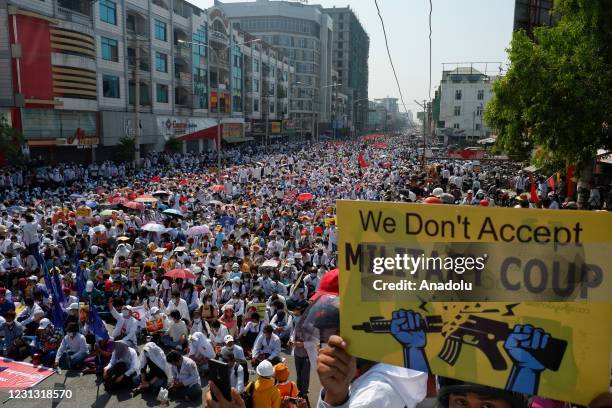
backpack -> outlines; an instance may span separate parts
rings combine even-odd
[[[252,408],[253,406],[253,400],[254,386],[254,382],[251,382],[246,386],[245,391],[241,393],[241,396],[245,404],[245,408]]]

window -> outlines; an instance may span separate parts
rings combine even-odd
[[[343,30],[344,28],[344,24],[343,23],[339,23],[339,30]]]
[[[457,100],[461,100],[462,96],[462,91],[460,90],[456,90],[455,93],[455,99]]]
[[[167,55],[162,53],[156,52],[155,61],[156,71],[161,72],[168,72],[167,67]]]
[[[454,109],[454,116],[460,116],[461,114],[461,107],[459,106],[455,106]]]
[[[269,113],[274,113],[275,109],[275,105],[274,102],[270,102],[269,105]]]
[[[120,92],[119,77],[115,76],[107,75],[103,75],[103,96],[107,98],[120,98]]]
[[[475,123],[475,130],[479,131],[481,130],[481,126],[478,122],[476,125]]]
[[[156,86],[156,99],[158,103],[168,103],[168,85],[158,84]]]
[[[483,100],[484,98],[484,90],[478,90],[477,93],[477,99],[479,100]]]
[[[482,116],[484,112],[484,108],[482,106],[478,106],[476,112],[476,116]]]
[[[253,102],[253,111],[255,112],[259,112],[259,99],[254,99]]]
[[[111,24],[115,25],[117,24],[116,7],[116,2],[109,0],[100,0],[100,17],[101,21]]]
[[[258,73],[259,71],[259,60],[255,59],[257,60],[254,60],[254,71]]]
[[[258,79],[254,79],[253,82],[253,91],[255,92],[259,92],[259,81]]]
[[[455,123],[453,126],[454,129],[460,129],[460,127],[458,123]]]
[[[240,67],[240,56],[238,55],[233,55],[233,66],[236,67]]]
[[[166,42],[167,38],[166,23],[155,19],[154,24],[154,34],[156,39],[162,41]]]
[[[101,41],[101,51],[103,59],[109,61],[118,62],[118,44],[117,40],[107,38],[102,36]]]
[[[343,58],[343,53],[342,51],[338,51],[337,53],[337,57],[339,58]]]

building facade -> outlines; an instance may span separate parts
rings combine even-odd
[[[356,131],[361,132],[367,128],[368,108],[367,102],[368,98],[368,79],[369,37],[358,18],[350,7],[333,7],[322,10],[332,18],[334,28],[333,32],[332,55],[333,67],[338,73],[338,83],[342,84],[340,88],[342,93],[347,96],[347,103],[348,125]]]
[[[219,8],[203,10],[182,0],[99,0],[95,2],[66,0],[0,0],[0,112],[6,111],[13,126],[21,130],[34,155],[40,153],[56,160],[87,160],[112,158],[113,148],[125,137],[133,137],[139,128],[141,153],[162,149],[170,138],[181,139],[183,151],[200,152],[217,148],[217,120],[221,120],[222,139],[224,143],[237,143],[249,140],[251,112],[247,111],[246,76],[253,68],[245,63],[246,55],[252,52],[246,34],[235,29]],[[286,61],[277,69],[289,80],[290,64]],[[135,105],[139,106],[139,124],[135,119]],[[86,148],[79,155],[74,154],[76,148]],[[282,102],[289,105],[288,95]]]
[[[283,51],[295,65],[295,83],[291,97],[290,110],[295,119],[296,128],[298,132],[312,135],[316,123],[330,124],[331,118],[332,91],[332,41],[333,21],[323,10],[321,6],[285,1],[258,0],[254,2],[223,3],[218,1],[215,2],[235,24],[239,28],[260,38]]]
[[[514,18],[513,31],[524,29],[533,40],[533,28],[540,26],[553,26],[556,22],[556,18],[552,13],[554,2],[554,0],[515,0]]]
[[[488,137],[491,131],[484,121],[485,106],[492,96],[492,85],[497,76],[486,75],[471,67],[458,67],[452,70],[443,71],[439,89],[436,93],[436,99],[433,105],[437,107],[434,116],[434,120],[438,129],[437,133],[444,136],[446,142],[451,143]],[[439,102],[439,114],[437,106]]]

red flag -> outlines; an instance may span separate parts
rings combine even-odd
[[[365,161],[361,152],[359,152],[358,157],[359,166],[363,168],[367,167],[368,165],[369,164]]]
[[[551,189],[554,190],[556,189],[555,179],[553,177],[555,176],[552,176],[548,178],[547,182]]]
[[[530,201],[534,203],[538,203],[538,197],[536,187],[532,173],[531,175],[530,173],[529,178],[531,186],[531,190],[530,192],[531,198],[530,196]]]
[[[566,185],[567,197],[573,197],[574,191],[573,181],[572,181],[574,170],[574,166],[570,165],[568,165],[566,171]]]

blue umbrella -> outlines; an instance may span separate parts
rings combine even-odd
[[[97,208],[98,204],[96,202],[92,201],[88,201],[84,204],[88,207],[92,209],[93,209]]]
[[[177,216],[181,217],[185,216],[178,210],[174,209],[167,209],[163,211],[164,214],[169,215]]]

